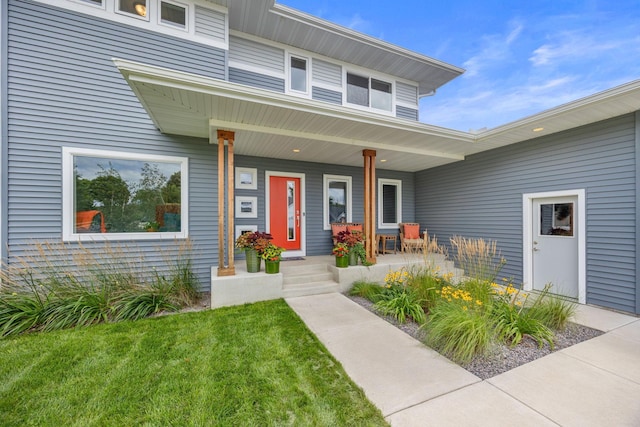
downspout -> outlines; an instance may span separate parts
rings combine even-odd
[[[3,265],[7,262],[8,252],[7,244],[8,218],[7,219],[8,209],[8,117],[8,36],[9,32],[8,27],[8,2],[0,1],[0,260]]]

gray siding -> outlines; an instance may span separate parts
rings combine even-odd
[[[529,193],[576,189],[586,189],[586,235],[587,303],[638,313],[640,308],[636,306],[638,279],[636,272],[637,255],[636,147],[635,115],[631,114],[557,134],[471,156],[464,161],[416,173],[416,203],[417,219],[443,242],[454,234],[495,239],[508,262],[503,271],[504,276],[512,276],[518,281],[522,281],[522,194]]]
[[[63,146],[71,146],[189,157],[190,213],[190,237],[198,251],[193,263],[204,285],[210,278],[210,267],[217,264],[217,255],[212,237],[217,235],[215,220],[216,204],[215,147],[204,140],[177,137],[160,134],[111,60],[117,57],[217,78],[224,78],[224,51],[199,44],[45,5],[21,0],[9,0],[8,141],[8,244],[11,257],[23,255],[25,245],[32,241],[60,241],[62,224],[61,151]],[[122,243],[144,251],[159,267],[166,264],[157,250],[160,240]],[[162,246],[168,250],[176,247],[177,243],[163,241]],[[97,243],[89,246],[99,251],[103,244]]]
[[[409,85],[401,82],[397,82],[396,87],[396,101],[406,103],[412,105],[418,105],[418,91],[416,86]]]
[[[197,5],[195,6],[195,34],[201,36],[222,42],[226,42],[226,15],[223,13]]]
[[[405,107],[398,105],[396,105],[396,117],[401,118],[418,121],[419,117],[419,113],[417,109],[414,109]]]
[[[330,63],[317,59],[313,59],[312,66],[312,79],[314,83],[321,83],[333,86],[342,87],[342,66]]]
[[[334,91],[322,88],[316,87],[314,86],[312,89],[312,99],[337,104],[342,104],[342,96],[341,92]]]
[[[284,75],[285,70],[284,51],[280,49],[248,40],[236,37],[229,37],[229,60],[237,64],[242,64],[270,71],[276,73]]]
[[[265,231],[265,171],[269,170],[283,172],[304,173],[306,186],[306,247],[308,256],[331,254],[331,230],[323,230],[323,174],[352,176],[353,206],[352,218],[354,222],[364,222],[364,173],[362,168],[351,167],[307,162],[297,162],[284,160],[242,156],[236,156],[235,161],[237,167],[258,168],[258,190],[237,190],[236,195],[241,196],[258,196],[258,219],[236,218],[236,225],[258,225],[260,231]],[[414,221],[414,198],[415,190],[413,173],[391,171],[376,169],[377,178],[402,179],[403,197],[403,219],[407,221]],[[380,230],[386,234],[398,233],[394,230]]]
[[[285,81],[282,79],[253,72],[230,67],[228,70],[228,78],[230,82],[235,83],[242,84],[268,90],[271,90],[283,93],[285,89]]]

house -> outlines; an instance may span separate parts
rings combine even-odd
[[[640,80],[492,129],[474,134],[441,128],[419,122],[417,101],[463,73],[463,69],[373,38],[267,0],[9,0],[0,4],[1,75],[0,245],[4,261],[12,263],[32,240],[81,242],[98,250],[110,241],[131,244],[152,254],[159,245],[170,249],[187,237],[198,247],[193,264],[204,284],[215,275],[234,275],[233,241],[238,232],[250,229],[270,230],[291,257],[329,254],[331,217],[365,223],[366,234],[397,233],[398,223],[418,221],[442,241],[455,234],[496,239],[508,263],[503,273],[533,289],[553,280],[560,292],[584,302],[640,314],[639,245]],[[77,228],[78,213],[98,210],[105,226]]]

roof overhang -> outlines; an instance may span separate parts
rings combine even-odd
[[[405,79],[418,83],[420,96],[428,95],[440,87],[463,73],[464,69],[383,41],[311,15],[277,3],[272,0],[234,0],[227,2],[229,13],[229,26],[230,30],[259,37],[309,52],[313,52],[331,59],[343,61],[356,66]]]
[[[208,138],[212,128],[236,131],[235,153],[242,155],[355,166],[362,166],[362,149],[376,149],[379,161],[386,160],[378,167],[391,170],[418,171],[462,160],[469,155],[551,134],[640,110],[640,80],[617,87],[496,128],[478,133],[468,133],[326,103],[182,72],[114,58],[115,63],[159,130],[164,133],[204,138]],[[544,128],[539,132],[533,132],[534,128]]]

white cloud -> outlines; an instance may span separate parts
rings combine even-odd
[[[516,20],[512,20],[509,24],[509,28],[506,34],[492,34],[481,36],[481,48],[479,52],[468,59],[462,64],[467,71],[463,76],[469,78],[480,75],[482,71],[488,68],[493,68],[510,57],[510,46],[518,39],[524,28],[523,24]]]

